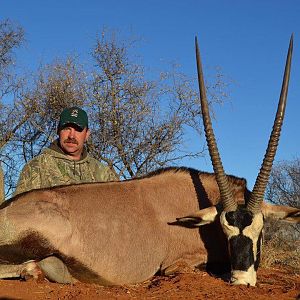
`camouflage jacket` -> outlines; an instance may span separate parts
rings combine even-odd
[[[117,178],[109,168],[88,155],[85,149],[81,160],[77,161],[68,158],[59,147],[57,141],[55,141],[39,155],[34,158],[26,164],[21,173],[14,195],[16,195],[29,190],[49,187],[90,182],[100,182],[117,180]]]

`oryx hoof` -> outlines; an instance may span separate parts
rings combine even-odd
[[[44,280],[44,275],[41,269],[36,262],[32,260],[24,263],[23,264],[24,267],[21,270],[21,275],[20,273],[21,278],[27,281],[32,279],[38,282],[40,282]]]

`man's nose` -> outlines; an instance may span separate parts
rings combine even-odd
[[[69,138],[74,138],[75,134],[75,132],[74,128],[70,128],[69,134]]]

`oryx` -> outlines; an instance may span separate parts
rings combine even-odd
[[[111,285],[137,283],[148,279],[158,272],[169,274],[179,269],[182,265],[195,266],[206,263],[210,267],[231,265],[231,281],[236,284],[245,284],[256,285],[256,272],[259,261],[264,216],[269,215],[292,222],[299,222],[299,209],[288,207],[271,206],[262,201],[277,146],[286,100],[292,49],[291,40],[278,110],[266,155],[252,193],[248,190],[244,179],[225,174],[218,153],[210,121],[198,48],[196,43],[197,60],[203,117],[208,145],[214,169],[214,174],[207,173],[187,168],[170,168],[158,171],[141,178],[120,182],[82,184],[30,191],[9,200],[0,207],[0,278],[32,275],[38,277],[42,272],[51,280],[64,283],[79,281]]]

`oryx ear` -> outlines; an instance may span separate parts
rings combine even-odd
[[[300,223],[300,209],[292,207],[279,205],[273,205],[263,202],[262,205],[262,212],[265,218],[266,217],[270,217],[276,219],[282,220],[290,223],[294,223],[296,224]]]
[[[217,207],[213,206],[198,211],[187,216],[181,217],[182,218],[177,218],[175,224],[180,225],[188,227],[199,227],[204,225],[209,224],[215,221],[216,217],[218,214]]]

